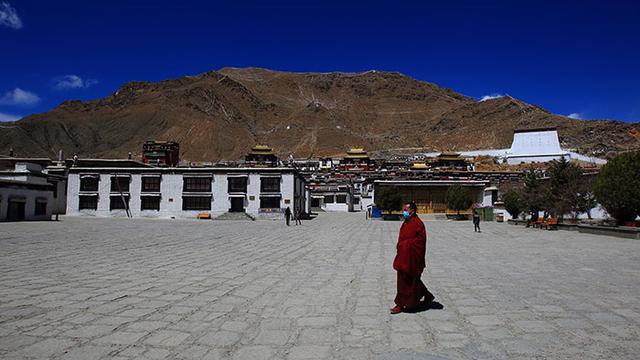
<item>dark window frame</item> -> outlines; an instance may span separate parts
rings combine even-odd
[[[122,200],[122,196],[118,195],[112,195],[108,198],[110,198],[110,204],[109,202],[110,211],[119,210],[125,210],[128,208],[130,208],[129,203],[130,205],[130,196],[128,195],[124,195],[125,200],[126,204],[126,208]]]
[[[35,203],[34,214],[35,216],[39,216],[46,215],[47,211],[47,201],[45,200],[46,201],[36,199]]]
[[[99,190],[100,177],[98,176],[81,176],[80,181],[80,191],[83,192],[98,192]],[[95,184],[92,182],[95,181]]]
[[[78,205],[79,210],[97,210],[98,204],[98,196],[80,195],[79,198],[79,207]]]
[[[160,211],[160,202],[161,198],[158,196],[141,196],[141,211]]]
[[[347,195],[341,194],[337,194],[335,197],[335,203],[340,204],[346,204],[347,202]],[[342,200],[344,201],[339,201]]]
[[[130,190],[131,178],[127,176],[111,176],[110,181],[110,191],[113,193],[120,193],[118,192],[128,193]],[[118,185],[119,182],[119,187]]]
[[[260,192],[279,193],[281,190],[281,178],[277,177],[261,177]]]
[[[183,196],[182,201],[182,211],[200,211],[211,210],[211,206],[212,198],[211,196]]]
[[[183,192],[205,192],[210,193],[212,189],[212,177],[183,177]]]
[[[246,193],[247,191],[248,178],[246,177],[229,177],[228,180],[228,193]]]
[[[161,181],[162,181],[160,176],[143,176],[141,179],[141,192],[144,193],[148,193],[150,192],[155,193],[159,193],[161,188]]]

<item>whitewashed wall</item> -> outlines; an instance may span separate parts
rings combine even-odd
[[[8,213],[8,207],[9,199],[13,197],[25,198],[25,220],[50,220],[54,203],[52,191],[30,189],[26,189],[6,187],[2,187],[0,190],[0,221],[6,221]],[[46,214],[44,215],[35,216],[35,204],[37,198],[42,198],[47,200]]]
[[[231,202],[228,192],[228,174],[212,174],[212,199],[211,210],[182,210],[183,180],[183,174],[162,174],[160,186],[161,199],[160,204],[160,211],[152,210],[141,210],[141,192],[142,174],[131,174],[131,179],[129,193],[130,197],[129,204],[131,215],[135,217],[186,218],[195,218],[200,212],[210,212],[214,217],[228,212],[231,206]],[[71,173],[68,178],[67,197],[67,216],[126,217],[126,210],[109,210],[110,195],[120,195],[110,192],[110,182],[111,174],[100,174],[98,210],[79,210],[80,182],[80,173]],[[260,212],[260,190],[261,174],[248,174],[246,195],[244,199],[244,205],[246,213],[262,218],[283,218],[281,213],[264,214]],[[281,194],[280,207],[284,209],[289,205],[294,212],[295,187],[294,180],[294,174],[281,174]],[[300,194],[301,199],[299,203],[304,206],[303,194]],[[289,204],[285,204],[285,199],[290,199]],[[199,173],[192,176],[200,176],[204,173]],[[303,190],[302,186],[297,186]],[[203,196],[208,194],[203,192]],[[188,176],[192,174],[184,174]]]

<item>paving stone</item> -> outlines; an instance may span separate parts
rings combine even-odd
[[[499,325],[503,322],[495,316],[493,315],[479,315],[475,316],[468,316],[467,319],[471,324],[478,326],[490,326]]]
[[[151,345],[156,345],[170,347],[177,346],[190,336],[190,334],[182,332],[175,331],[169,330],[159,330],[159,331],[152,333],[149,337],[144,340],[145,343]]]
[[[338,334],[335,330],[319,329],[303,329],[298,338],[298,343],[303,344],[324,344],[337,342],[338,338]]]
[[[288,352],[287,359],[295,360],[308,359],[326,359],[330,358],[330,346],[310,345],[299,345],[291,348]]]
[[[318,316],[316,317],[301,317],[297,319],[297,323],[299,326],[310,327],[322,327],[331,326],[335,325],[337,321],[335,317]]]
[[[523,320],[514,322],[515,326],[524,331],[525,332],[553,332],[554,328],[553,325],[548,322],[544,321],[536,320]]]
[[[270,359],[275,357],[276,351],[274,348],[266,346],[246,346],[239,349],[232,354],[232,360],[241,360]]]
[[[63,332],[61,336],[81,338],[91,338],[105,335],[110,333],[114,330],[114,326],[102,325],[85,325]]]
[[[418,349],[426,347],[426,342],[422,334],[418,333],[391,333],[391,348],[400,350],[413,349]]]
[[[71,340],[55,339],[45,339],[25,347],[17,351],[14,355],[18,355],[26,357],[40,358],[44,358],[51,357],[57,354],[61,354],[64,350],[72,347],[77,344],[76,342]]]
[[[171,323],[166,322],[156,321],[136,321],[138,322],[133,322],[127,325],[127,330],[138,331],[144,331],[151,332],[158,329],[165,327]]]
[[[74,348],[68,352],[61,357],[66,360],[97,360],[105,357],[111,353],[115,352],[119,349],[117,345],[104,345],[102,346],[92,345],[84,345]]]
[[[640,282],[637,259],[639,241],[562,231],[539,231],[505,224],[483,223],[483,233],[472,233],[467,222],[428,221],[428,266],[422,278],[445,309],[390,316],[388,310],[395,295],[396,275],[392,267],[399,222],[367,221],[358,213],[322,213],[301,227],[285,227],[278,221],[218,222],[132,219],[66,218],[59,222],[5,223],[0,232],[0,359],[33,357],[135,359],[167,358],[184,359],[223,359],[259,357],[284,358],[375,359],[385,354],[421,359],[434,355],[450,359],[636,359],[640,349],[640,305]]]
[[[290,331],[280,330],[261,330],[253,341],[256,344],[285,345],[288,342],[292,335]]]
[[[242,332],[246,330],[250,325],[250,324],[244,321],[228,321],[224,323],[223,323],[221,327],[221,329],[226,330],[238,332]]]
[[[209,333],[200,338],[197,342],[200,344],[212,346],[222,346],[220,347],[230,346],[236,343],[240,338],[240,334],[238,333],[227,331],[218,331]]]
[[[145,333],[136,332],[120,331],[115,332],[103,337],[93,340],[93,342],[103,344],[121,344],[128,345],[136,343],[139,339],[146,335]]]

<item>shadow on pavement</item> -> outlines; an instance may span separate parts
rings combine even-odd
[[[444,305],[436,301],[433,301],[427,305],[421,305],[416,308],[412,309],[407,309],[403,310],[403,312],[410,313],[418,313],[430,310],[442,310],[444,309]]]

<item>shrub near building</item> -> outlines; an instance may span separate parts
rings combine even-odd
[[[624,225],[625,222],[633,221],[640,213],[640,152],[633,152],[620,155],[603,166],[594,183],[594,193],[597,200],[607,211],[610,215],[614,217],[619,225]]]
[[[401,195],[394,189],[389,187],[384,187],[379,190],[375,200],[377,207],[389,214],[394,211],[402,210],[403,202]]]
[[[449,188],[446,193],[445,197],[445,201],[448,209],[456,211],[458,219],[460,219],[460,211],[469,209],[473,203],[472,193],[467,188],[457,185],[456,185]]]
[[[512,219],[516,219],[520,214],[523,210],[526,205],[523,202],[520,192],[514,189],[510,189],[504,194],[503,198],[505,209],[512,217]]]

